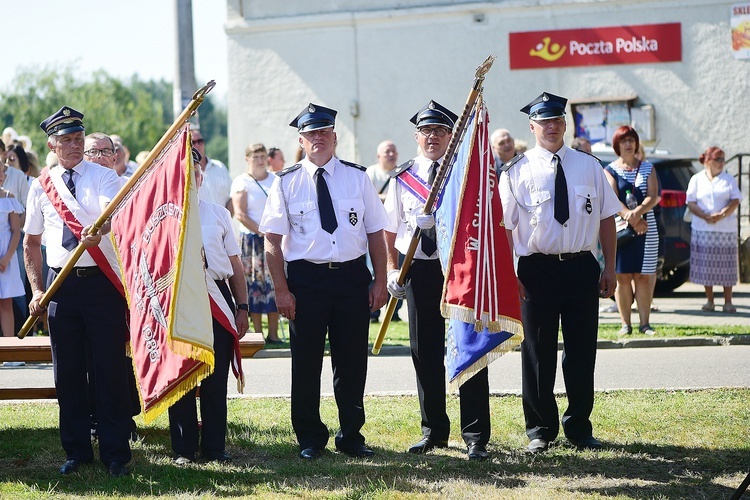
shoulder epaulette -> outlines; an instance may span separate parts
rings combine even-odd
[[[302,167],[301,163],[300,163],[293,165],[286,168],[276,174],[279,177],[283,177],[283,176],[295,171]]]
[[[338,160],[343,164],[347,166],[356,168],[362,171],[366,171],[366,167],[363,166],[355,163],[342,160]]]
[[[396,177],[405,171],[412,167],[415,162],[414,159],[412,159],[398,166],[389,172],[389,176],[392,178]]]
[[[591,153],[586,151],[575,148],[572,148],[575,150],[581,153],[582,153],[586,154],[594,158],[600,163],[601,163],[601,161],[598,157]]]
[[[501,173],[503,172],[507,172],[510,168],[523,158],[524,158],[524,154],[520,153],[512,158],[511,160],[504,164],[501,168]]]

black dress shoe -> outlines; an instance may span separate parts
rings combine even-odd
[[[203,456],[206,460],[210,461],[214,461],[223,463],[230,462],[232,458],[225,450],[204,453]]]
[[[73,459],[69,459],[59,468],[59,472],[64,475],[72,474],[78,471],[80,467],[80,465],[84,463],[89,463],[87,462],[81,461]]]
[[[299,458],[307,460],[312,460],[317,459],[322,455],[322,450],[313,447],[309,447],[302,450],[299,454]]]
[[[358,458],[366,458],[374,456],[375,452],[364,444],[360,444],[362,445],[357,446],[352,450],[338,450],[351,457]]]
[[[473,443],[468,445],[467,451],[469,460],[474,460],[483,461],[489,459],[489,454],[487,451],[485,446],[477,443]]]
[[[419,454],[423,454],[435,448],[445,448],[449,445],[447,440],[434,440],[428,437],[424,437],[422,440],[408,448],[408,453]]]
[[[129,474],[129,472],[125,465],[120,462],[114,461],[109,464],[108,468],[108,472],[109,476],[114,477],[120,477],[125,476]]]
[[[592,436],[588,436],[581,439],[576,440],[568,438],[570,442],[580,450],[601,450],[603,447],[602,443],[597,439]]]
[[[530,453],[540,453],[548,450],[550,446],[550,442],[544,439],[536,438],[537,439],[532,439],[527,447],[527,451]]]

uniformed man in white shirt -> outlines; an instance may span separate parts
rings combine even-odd
[[[428,192],[448,147],[457,115],[438,103],[431,101],[410,119],[416,125],[415,137],[422,154],[395,169],[385,202],[389,220],[385,235],[388,249],[389,289],[394,297],[407,298],[411,354],[416,373],[421,416],[423,438],[407,450],[411,453],[422,454],[436,448],[447,447],[450,433],[450,422],[446,411],[445,320],[440,312],[444,277],[438,256],[434,230],[434,216],[422,214],[426,196],[415,195],[415,190],[406,188],[397,178],[410,176],[412,186],[419,185]],[[489,387],[486,367],[465,382],[459,389],[461,401],[461,430],[470,460],[486,460],[489,456],[486,449],[490,434]],[[416,228],[422,229],[420,241],[408,272],[406,287],[398,286],[398,252],[406,254]]]
[[[213,322],[215,366],[213,373],[201,381],[200,388],[201,425],[199,427],[195,387],[168,409],[171,441],[175,453],[174,464],[185,465],[195,461],[199,446],[203,460],[227,462],[232,458],[226,451],[227,405],[227,381],[234,348],[234,335],[215,318]],[[200,199],[199,210],[206,271],[211,279],[215,281],[228,307],[235,314],[234,321],[239,339],[243,338],[248,328],[248,294],[243,267],[240,257],[241,252],[235,236],[229,212],[226,208]],[[194,173],[199,190],[203,180],[202,170],[199,160],[199,153],[194,152]]]
[[[79,241],[87,248],[76,263],[48,304],[50,338],[57,395],[60,408],[60,433],[67,460],[60,468],[60,473],[69,474],[77,471],[81,464],[93,461],[93,452],[90,435],[90,414],[86,389],[86,346],[92,353],[96,377],[96,404],[100,458],[112,476],[117,477],[129,474],[125,465],[132,458],[128,442],[131,419],[127,370],[133,370],[126,360],[126,302],[104,270],[109,259],[103,253],[113,251],[110,242],[99,234],[88,234],[90,225],[101,213],[104,206],[115,197],[122,184],[115,171],[84,160],[84,137],[83,114],[66,106],[39,124],[48,136],[48,146],[59,157],[59,165],[45,172],[33,181],[28,195],[24,245],[26,267],[33,294],[29,308],[32,315],[39,316],[45,311],[39,303],[46,287],[42,274],[41,234],[45,236],[47,262],[52,273],[58,273],[71,257]],[[77,235],[71,230],[85,226]]]
[[[598,298],[612,296],[616,285],[614,268],[616,243],[613,215],[622,207],[608,182],[598,160],[590,155],[564,146],[566,99],[545,92],[523,108],[522,112],[529,114],[530,128],[536,139],[536,146],[507,164],[500,182],[505,227],[518,259],[517,272],[525,338],[522,344],[522,387],[526,432],[530,440],[527,450],[533,453],[546,451],[559,433],[559,420],[554,388],[557,358],[558,329],[561,320],[564,344],[562,366],[569,405],[562,418],[563,430],[569,441],[579,449],[598,449],[603,446],[594,436],[590,417],[594,400],[594,372],[598,326]],[[600,241],[606,264],[601,272],[595,255],[598,239]]]
[[[317,459],[328,442],[328,429],[320,418],[320,380],[326,335],[328,333],[334,378],[333,382],[341,427],[335,438],[336,449],[353,457],[368,457],[373,455],[360,431],[365,421],[363,398],[366,377],[369,319],[369,312],[380,308],[386,303],[385,250],[383,232],[386,222],[385,210],[363,167],[339,160],[333,154],[336,143],[335,122],[336,111],[310,103],[290,124],[300,132],[299,143],[305,152],[305,159],[279,173],[270,191],[260,225],[260,231],[265,234],[266,256],[274,285],[278,312],[290,320],[290,342],[292,357],[292,383],[291,404],[292,422],[301,450],[300,459]],[[365,263],[365,253],[369,250],[375,275],[372,287],[368,290],[372,277]]]

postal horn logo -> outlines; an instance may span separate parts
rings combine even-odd
[[[568,47],[564,46],[561,46],[557,43],[551,43],[551,37],[544,37],[541,42],[537,44],[534,48],[530,50],[529,55],[535,57],[539,57],[544,60],[550,62],[556,61],[562,57]]]

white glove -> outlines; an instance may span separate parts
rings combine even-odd
[[[430,214],[420,214],[415,217],[415,222],[416,226],[423,230],[427,230],[433,228],[435,224],[435,220],[434,216],[431,212]]]
[[[387,288],[390,294],[394,297],[398,299],[404,299],[406,296],[406,290],[404,286],[398,284],[398,279],[400,272],[399,270],[393,270],[388,273],[387,278]]]

